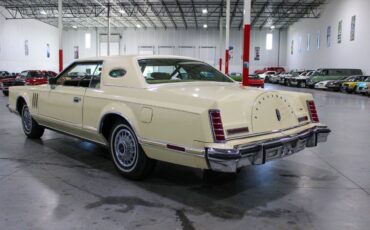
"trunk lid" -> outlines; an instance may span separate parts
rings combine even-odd
[[[244,87],[239,84],[221,83],[192,83],[160,86],[156,89],[170,96],[174,94],[184,96],[183,102],[180,106],[191,104],[196,105],[203,105],[208,104],[209,108],[204,108],[203,115],[208,117],[208,109],[220,109],[221,116],[226,138],[235,138],[251,134],[267,132],[292,128],[302,123],[298,118],[308,115],[306,100],[313,97],[309,94],[280,91],[269,91],[248,87]]]

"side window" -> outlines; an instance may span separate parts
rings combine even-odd
[[[95,76],[99,78],[99,83],[100,81],[100,75],[102,62],[82,62],[80,63],[78,62],[74,64],[60,75],[57,80],[57,85],[71,86],[80,87],[89,87],[90,83]]]
[[[126,74],[126,70],[122,69],[114,69],[109,72],[109,76],[113,78],[118,78],[122,77]]]

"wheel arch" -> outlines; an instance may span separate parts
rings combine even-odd
[[[107,141],[109,138],[110,130],[117,121],[121,121],[129,126],[135,133],[135,134],[139,140],[140,134],[138,127],[139,128],[135,118],[134,114],[127,106],[123,105],[120,105],[116,106],[111,106],[103,111],[99,121],[98,128],[98,133],[102,134],[106,139]]]
[[[24,104],[28,105],[28,103],[24,96],[22,95],[20,96],[18,96],[16,100],[16,107],[15,107],[17,112],[20,114],[21,114],[23,105]]]

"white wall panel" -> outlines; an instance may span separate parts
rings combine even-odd
[[[138,54],[139,47],[148,46],[154,46],[154,54],[170,54],[170,48],[160,48],[174,46],[173,55],[184,55],[202,59],[204,55],[199,53],[200,47],[216,47],[216,56],[219,50],[219,30],[189,29],[188,30],[182,29],[177,30],[173,29],[162,30],[160,29],[116,29],[112,28],[112,33],[116,33],[121,35],[120,48],[120,54]],[[271,30],[252,30],[251,47],[251,71],[267,66],[280,65],[285,66],[286,62],[284,53],[286,49],[286,40],[283,40],[286,35],[286,31],[281,32],[281,45],[279,53],[279,30],[272,31],[274,37],[273,44],[273,50],[267,51],[265,48],[266,35]],[[64,49],[70,51],[65,56],[65,62],[70,63],[73,59],[73,46],[80,46],[80,58],[98,55],[96,51],[97,33],[108,33],[102,29],[97,31],[93,30],[69,30],[64,33],[64,40],[63,45]],[[243,31],[235,30],[231,30],[230,45],[234,47],[233,56],[230,62],[230,72],[242,72],[242,47]],[[90,49],[85,49],[84,44],[84,37],[86,32],[91,33],[92,45]],[[261,61],[254,61],[254,49],[255,45],[261,47]],[[185,50],[179,47],[193,47],[195,48]],[[218,65],[218,55],[216,57],[216,65]]]
[[[370,0],[330,0],[323,10],[319,19],[307,19],[301,20],[289,28],[287,42],[286,46],[287,64],[289,68],[310,69],[314,69],[327,67],[338,68],[361,68],[365,73],[370,74],[369,56],[370,50],[370,34],[369,30],[370,14]],[[350,42],[351,19],[352,15],[356,15],[356,27],[355,40]],[[342,37],[342,41],[339,45],[337,42],[338,28],[338,22],[343,19]],[[331,26],[331,46],[327,48],[326,40],[327,30],[327,26]],[[311,46],[309,51],[307,51],[307,34],[311,33]],[[298,41],[301,36],[302,40],[302,50],[300,54],[298,51]],[[320,30],[320,49],[317,49],[317,34]],[[294,52],[291,56],[290,48],[292,39],[294,42]]]
[[[58,69],[58,29],[37,20],[5,20],[0,14],[0,70],[5,70],[11,72],[18,72],[31,69],[41,69],[57,71]],[[28,40],[29,55],[25,56],[25,40]],[[50,44],[50,58],[47,58],[47,44]]]

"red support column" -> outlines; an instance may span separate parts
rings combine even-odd
[[[244,29],[243,48],[243,78],[242,83],[244,86],[248,86],[249,84],[249,69],[250,51],[250,26],[249,24],[247,25],[248,24],[244,25]]]
[[[222,58],[219,58],[219,71],[222,72]]]
[[[60,73],[63,69],[63,50],[61,49],[59,49],[59,71]]]
[[[230,50],[226,49],[225,56],[225,74],[228,75],[229,75],[229,51]]]

